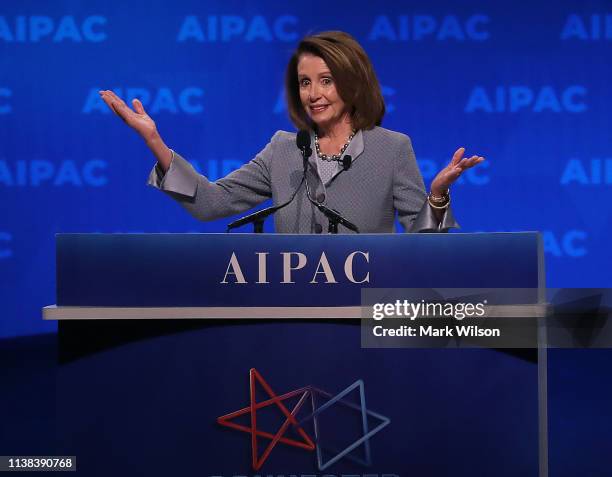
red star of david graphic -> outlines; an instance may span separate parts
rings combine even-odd
[[[251,434],[252,456],[252,465],[254,470],[260,469],[278,442],[311,451],[315,451],[315,446],[312,440],[298,424],[295,417],[311,392],[309,388],[300,388],[282,395],[278,397],[257,370],[253,368],[250,372],[250,406],[217,418],[217,423],[224,426]],[[273,434],[257,429],[257,410],[275,404],[285,416],[285,420],[277,432]],[[251,423],[249,427],[230,421],[232,419],[250,412]],[[304,441],[283,437],[291,423]],[[256,385],[257,381],[270,398],[260,402],[256,402]],[[258,455],[258,436],[267,438],[271,440],[260,457]],[[291,412],[286,407],[282,401],[301,395],[300,399]]]

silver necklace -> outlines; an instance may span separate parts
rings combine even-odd
[[[352,132],[338,154],[330,155],[325,154],[321,154],[318,135],[315,133],[314,137],[315,141],[315,147],[317,155],[321,160],[326,161],[341,161],[342,156],[348,147],[356,132],[354,129]]]

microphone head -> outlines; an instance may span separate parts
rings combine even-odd
[[[296,139],[296,143],[297,147],[301,150],[303,150],[308,147],[310,147],[311,142],[310,133],[308,130],[302,129],[297,134]]]
[[[349,170],[352,164],[352,157],[349,155],[345,155],[342,159],[342,164],[343,168],[345,171]]]

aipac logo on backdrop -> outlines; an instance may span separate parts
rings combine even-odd
[[[45,40],[53,43],[68,42],[78,43],[83,42],[103,42],[108,38],[104,30],[107,20],[105,16],[93,15],[80,19],[69,14],[58,19],[50,16],[33,15],[31,16],[17,16],[13,18],[0,16],[0,40],[9,43],[37,43]]]
[[[204,108],[202,102],[202,98],[204,94],[203,88],[192,86],[174,92],[170,87],[149,88],[141,87],[113,88],[112,90],[128,104],[134,99],[138,97],[149,114],[156,114],[162,112],[166,112],[174,114],[181,113],[192,115],[201,114]],[[82,111],[83,114],[99,113],[106,114],[110,114],[110,111],[100,96],[98,92],[101,88],[95,87],[89,89]]]
[[[593,158],[589,160],[582,160],[574,158],[567,162],[562,172],[560,182],[562,186],[577,185],[597,186],[604,185],[612,185],[612,158]]]
[[[593,14],[589,16],[585,15],[569,14],[562,28],[560,36],[561,40],[580,40],[585,41],[612,40],[612,14]]]
[[[544,252],[556,257],[581,258],[588,254],[588,250],[585,243],[588,237],[587,231],[582,230],[573,229],[564,231],[556,232],[549,230],[542,231]]]
[[[246,407],[217,418],[217,423],[225,427],[250,434],[251,442],[252,468],[257,471],[262,467],[276,445],[280,443],[309,452],[316,451],[318,469],[322,471],[344,458],[366,466],[371,466],[370,439],[390,423],[388,418],[366,408],[364,383],[360,379],[339,393],[334,395],[310,385],[293,390],[278,396],[257,370],[253,368],[250,372],[250,404]],[[329,415],[334,406],[344,406],[358,413],[361,423],[361,435],[342,450],[334,450],[335,454],[325,462],[323,458],[324,449],[321,443],[321,435],[320,416],[325,413]],[[267,432],[257,427],[257,411],[269,406],[276,406],[286,419],[276,432]],[[263,401],[256,401],[257,383],[270,398]],[[345,397],[355,390],[359,391],[359,405],[349,401]],[[301,419],[297,419],[300,411],[309,401],[311,412]],[[258,441],[259,437],[271,440],[260,455]],[[351,452],[363,445],[365,458],[361,459],[354,456]],[[314,432],[313,437],[306,433],[303,426],[312,420]],[[241,416],[250,416],[250,425],[239,424],[235,419]],[[284,402],[297,398],[297,402],[290,411]],[[370,429],[369,418],[378,423]],[[292,428],[296,437],[289,437],[287,433]],[[325,400],[324,404],[318,405],[319,400]]]
[[[546,85],[539,88],[517,85],[515,86],[499,86],[489,89],[482,86],[477,86],[473,88],[469,95],[465,108],[466,113],[482,112],[487,113],[515,113],[523,111],[538,113],[544,112],[563,113],[582,113],[589,109],[585,101],[588,91],[586,87],[579,85],[572,85],[565,88],[556,88],[551,85]]]
[[[489,39],[490,35],[487,27],[490,20],[488,15],[480,14],[472,15],[466,18],[461,18],[455,15],[447,15],[440,17],[419,14],[411,16],[405,15],[394,16],[382,15],[376,16],[368,35],[368,41],[382,41],[399,42],[431,40],[436,41],[485,41]]]
[[[298,22],[298,18],[292,15],[284,15],[273,18],[266,17],[259,15],[249,17],[238,15],[210,15],[201,19],[194,15],[190,15],[185,17],[179,29],[177,37],[177,42],[193,41],[198,42],[231,42],[235,41],[250,42],[270,42],[274,41],[293,42],[297,40],[299,36],[295,28]]]
[[[105,173],[108,166],[106,161],[95,159],[83,162],[78,162],[71,160],[64,160],[57,162],[49,160],[36,159],[34,160],[24,160],[12,161],[0,160],[0,187],[38,187],[48,185],[59,187],[66,186],[85,187],[83,186],[98,187],[104,186],[109,182]]]

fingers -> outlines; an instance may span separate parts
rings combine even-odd
[[[461,160],[465,152],[465,148],[464,147],[460,147],[453,155],[450,165],[452,166],[456,166]]]
[[[463,158],[456,166],[462,169],[460,170],[464,170],[473,167],[478,164],[484,161],[485,159],[484,157],[475,155],[469,158]]]
[[[461,171],[472,167],[484,161],[485,157],[473,155],[471,158],[464,158],[463,155],[465,152],[465,147],[461,147],[456,150],[449,165],[450,169],[451,168],[459,167]]]
[[[439,182],[441,186],[448,189],[459,177],[464,171],[484,161],[485,157],[474,155],[470,157],[463,157],[466,148],[460,147],[454,154],[450,164],[439,173],[434,180]]]
[[[125,118],[120,114],[115,106],[113,98],[109,95],[103,95],[101,94],[102,99],[107,105],[111,111],[125,121]]]
[[[114,93],[114,91],[110,90],[106,90],[101,94],[105,95],[108,95],[111,99],[119,103],[125,104],[121,98]]]
[[[104,102],[108,105],[110,109],[122,119],[127,122],[131,114],[134,114],[132,110],[113,92],[109,90],[101,91],[100,90],[100,94]]]
[[[133,119],[135,114],[143,115],[148,117],[148,116],[141,101],[135,97],[132,101],[133,110],[118,96],[111,90],[101,90],[99,93],[104,102],[108,105],[111,110],[125,121],[127,122],[131,119]]]
[[[113,97],[105,92],[101,92],[100,95],[102,99],[112,111],[116,113],[116,111],[113,105],[114,101]]]

